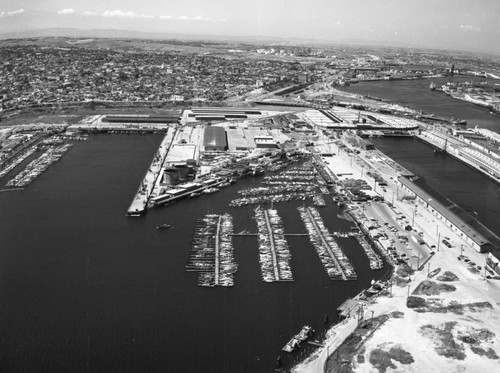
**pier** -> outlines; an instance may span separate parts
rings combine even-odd
[[[287,242],[284,237],[284,230],[282,225],[282,221],[275,209],[263,209],[259,206],[255,210],[255,214],[258,230],[259,254],[259,259],[261,270],[262,279],[266,282],[293,281],[290,265],[290,253]]]
[[[74,145],[70,143],[60,145],[49,145],[44,153],[29,163],[23,171],[22,171],[13,178],[7,182],[6,186],[9,187],[19,188],[26,187],[53,164],[62,158],[62,156]]]
[[[220,235],[221,221],[222,217],[220,215],[218,218],[217,224],[217,228],[215,238],[215,268],[214,275],[215,273],[214,285],[216,286],[220,285]]]
[[[204,287],[210,287],[221,286],[225,287],[234,285],[234,275],[237,270],[237,265],[234,260],[231,236],[233,227],[232,218],[229,214],[220,215],[214,214],[210,214],[197,221],[193,235],[192,248],[190,251],[186,271],[198,272],[198,285]]]
[[[314,228],[319,236],[323,244],[323,246],[327,251],[331,258],[339,269],[343,280],[347,280],[347,277],[338,260],[332,251],[330,245],[326,240],[325,236],[315,220],[314,217],[309,209],[306,209],[306,212],[309,216],[310,221],[314,227]]]
[[[264,210],[264,214],[266,222],[267,230],[267,232],[269,236],[270,248],[273,260],[274,275],[275,279],[279,281],[280,277],[277,262],[275,247],[275,243],[274,236],[270,221],[269,220],[269,215],[267,210]]]
[[[381,258],[375,252],[372,247],[361,233],[359,233],[354,235],[363,249],[369,260],[369,264],[371,269],[373,270],[377,270],[382,268],[383,266],[383,262]]]
[[[170,128],[162,141],[157,152],[154,157],[152,163],[143,179],[133,200],[127,211],[127,215],[132,216],[139,216],[144,213],[157,179],[160,177],[164,162],[167,155],[175,134],[175,130],[170,130]]]

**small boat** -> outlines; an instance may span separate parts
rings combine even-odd
[[[313,331],[312,327],[305,325],[298,334],[291,338],[291,340],[281,349],[286,352],[291,352],[293,351],[300,346],[301,342],[302,342],[306,340],[314,334],[314,329]]]
[[[206,194],[211,194],[219,191],[219,189],[215,187],[211,187],[213,188],[208,188],[203,190],[203,193]]]
[[[162,225],[158,225],[157,228],[158,229],[167,229],[171,228],[171,225],[169,224],[160,224]]]
[[[190,194],[189,197],[189,198],[193,198],[197,197],[201,195],[202,194],[198,192],[194,192]]]

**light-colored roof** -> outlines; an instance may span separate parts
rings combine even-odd
[[[457,227],[472,240],[477,244],[482,246],[490,242],[471,226],[464,221],[440,203],[434,199],[435,198],[425,191],[410,180],[401,176],[397,179],[420,198],[428,203],[432,208],[443,216],[449,221]]]

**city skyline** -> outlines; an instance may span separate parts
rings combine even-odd
[[[153,33],[232,36],[237,37],[304,39],[336,43],[354,42],[375,45],[418,47],[477,51],[500,54],[500,47],[495,42],[500,33],[496,24],[500,11],[500,3],[493,0],[445,0],[437,2],[409,0],[405,1],[389,0],[371,1],[363,0],[351,1],[348,5],[340,1],[315,0],[307,3],[296,1],[269,1],[255,0],[236,4],[227,0],[206,1],[192,0],[181,3],[153,1],[142,2],[109,0],[104,2],[75,0],[51,0],[40,2],[29,0],[14,1],[6,0],[0,7],[0,34],[12,34],[51,28],[71,28],[85,30],[122,30]]]

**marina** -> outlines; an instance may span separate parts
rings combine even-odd
[[[275,209],[263,209],[259,206],[254,210],[258,229],[259,255],[259,259],[262,279],[266,282],[289,281],[293,281],[292,273],[290,265],[290,253],[287,242],[284,236],[284,232],[282,220]]]
[[[328,276],[333,280],[353,280],[357,279],[357,275],[352,264],[342,251],[339,245],[325,227],[319,212],[313,207],[298,207],[301,218],[309,234],[310,240],[314,246]]]
[[[56,146],[53,145],[47,146],[47,150],[41,155],[27,165],[23,171],[22,171],[9,181],[7,182],[6,186],[15,188],[26,187],[54,163],[61,159],[64,154],[71,148],[72,144],[64,144]]]
[[[6,175],[25,160],[29,157],[36,151],[36,147],[30,147],[29,149],[25,151],[22,155],[18,156],[14,161],[7,166],[1,171],[0,172],[0,178],[5,176]]]
[[[217,214],[207,214],[204,218],[197,221],[194,230],[192,244],[186,269],[188,271],[198,272],[198,276],[197,285],[205,287],[212,287],[219,286],[228,287],[234,285],[234,275],[237,270],[237,265],[234,259],[233,253],[232,238],[233,226],[232,217],[228,214],[219,215]]]
[[[314,170],[309,162],[305,162],[302,166],[295,167],[274,175],[265,176],[262,181],[263,186],[244,189],[237,192],[243,197],[234,199],[229,202],[229,207],[238,207],[256,204],[263,204],[285,202],[296,200],[303,200],[314,198],[318,184],[316,178],[317,174]]]

